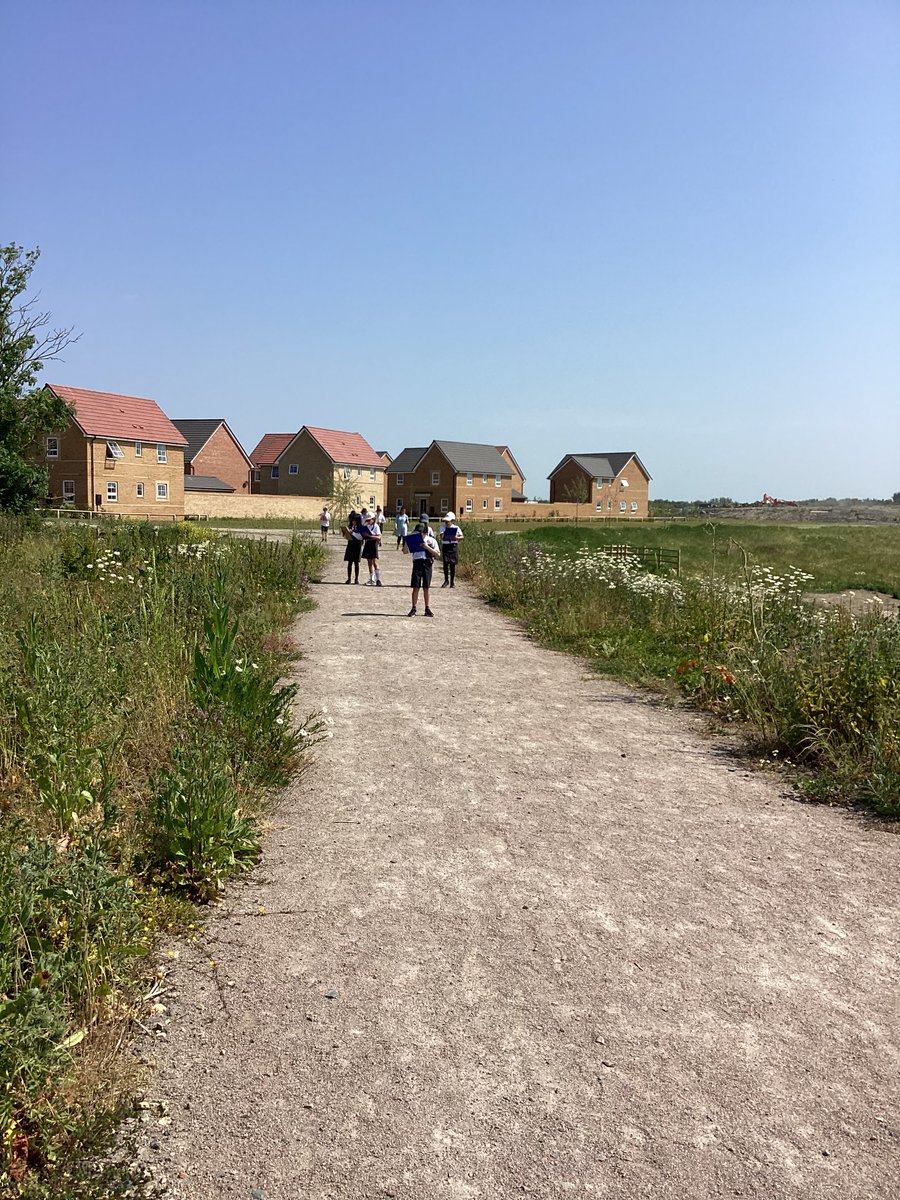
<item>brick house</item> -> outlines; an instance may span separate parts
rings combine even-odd
[[[49,472],[49,502],[112,515],[180,519],[184,512],[184,450],[188,442],[152,399],[47,384],[47,388],[68,404],[73,414],[67,427],[42,438],[44,458]]]
[[[271,469],[277,464],[279,455],[293,439],[295,435],[291,433],[265,434],[258,444],[251,452],[250,457],[252,466],[251,491],[255,494],[277,494],[277,484],[274,490],[262,487],[263,475],[268,483],[272,480]],[[278,472],[273,478],[278,479]]]
[[[224,419],[177,419],[172,422],[187,441],[184,457],[185,491],[206,491],[249,494],[253,464]]]
[[[285,496],[327,496],[337,483],[355,483],[357,488],[351,502],[372,508],[385,505],[385,466],[379,455],[359,433],[304,426],[295,435],[267,434],[251,454],[254,470],[253,489],[261,494]]]
[[[599,515],[620,518],[647,518],[649,514],[649,482],[651,477],[634,451],[605,453],[566,455],[550,474],[550,503],[572,503],[580,495],[585,508]]]
[[[427,512],[429,516],[438,517],[451,508],[459,519],[488,518],[508,513],[512,506],[514,469],[510,461],[493,445],[435,440],[430,446],[405,448],[387,468],[388,492],[386,511],[393,514],[405,506],[408,513],[416,515]]]
[[[497,450],[509,465],[512,471],[512,499],[514,503],[525,502],[524,487],[524,476],[513,455],[508,446],[496,446]]]

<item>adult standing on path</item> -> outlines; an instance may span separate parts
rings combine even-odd
[[[328,536],[331,520],[331,515],[327,504],[325,504],[320,514],[320,522],[321,542],[327,543]]]
[[[397,548],[399,551],[408,532],[408,525],[409,519],[405,509],[406,508],[402,508],[395,518],[395,530],[397,541]]]
[[[442,588],[455,588],[455,577],[458,560],[458,545],[464,536],[456,521],[455,513],[449,510],[444,517],[441,537],[444,579]]]
[[[437,672],[435,640],[409,628],[390,589],[369,593],[363,614],[325,583],[291,630],[301,656],[290,667],[304,705],[328,708],[335,730],[273,811],[260,871],[230,886],[206,917],[203,937],[168,959],[166,1039],[145,1042],[160,1065],[147,1099],[167,1101],[170,1121],[139,1123],[140,1157],[166,1178],[172,1200],[377,1200],[668,1200],[896,1200],[900,1041],[897,1013],[899,839],[848,812],[796,803],[780,777],[747,768],[697,715],[665,708],[526,638],[521,628],[462,587],[443,624],[438,652],[452,652],[452,669]],[[378,745],[378,763],[349,782],[348,755]]]

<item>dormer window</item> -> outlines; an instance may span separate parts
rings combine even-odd
[[[107,441],[106,446],[106,457],[116,459],[120,459],[124,457],[124,454],[119,445],[116,441]]]

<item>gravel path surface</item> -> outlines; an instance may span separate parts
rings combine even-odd
[[[296,622],[302,697],[329,707],[335,730],[300,785],[286,792],[254,881],[233,887],[210,921],[205,946],[182,946],[173,975],[178,991],[154,1053],[159,1066],[149,1096],[169,1106],[160,1123],[149,1108],[140,1153],[166,1175],[171,1197],[283,1200],[498,1200],[517,1197],[689,1198],[725,1196],[860,1200],[900,1197],[898,934],[899,839],[841,812],[804,806],[784,796],[775,778],[743,769],[691,714],[663,709],[626,688],[587,674],[580,661],[538,648],[464,586],[433,593],[434,620],[408,619],[408,560],[387,550],[384,589],[344,585],[336,546],[313,612]]]

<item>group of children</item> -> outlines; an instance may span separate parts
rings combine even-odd
[[[424,513],[416,523],[413,532],[409,532],[410,519],[403,508],[395,519],[397,549],[409,554],[412,561],[411,589],[413,602],[408,616],[416,616],[420,590],[424,601],[424,615],[430,617],[434,615],[430,607],[430,593],[434,559],[442,557],[444,573],[443,587],[454,588],[459,544],[463,536],[452,511],[446,513],[439,526],[439,542]],[[385,519],[380,506],[374,513],[363,508],[360,514],[352,510],[342,531],[347,543],[343,557],[348,569],[345,584],[359,583],[359,565],[362,558],[368,563],[369,575],[366,586],[382,587],[380,557]]]

